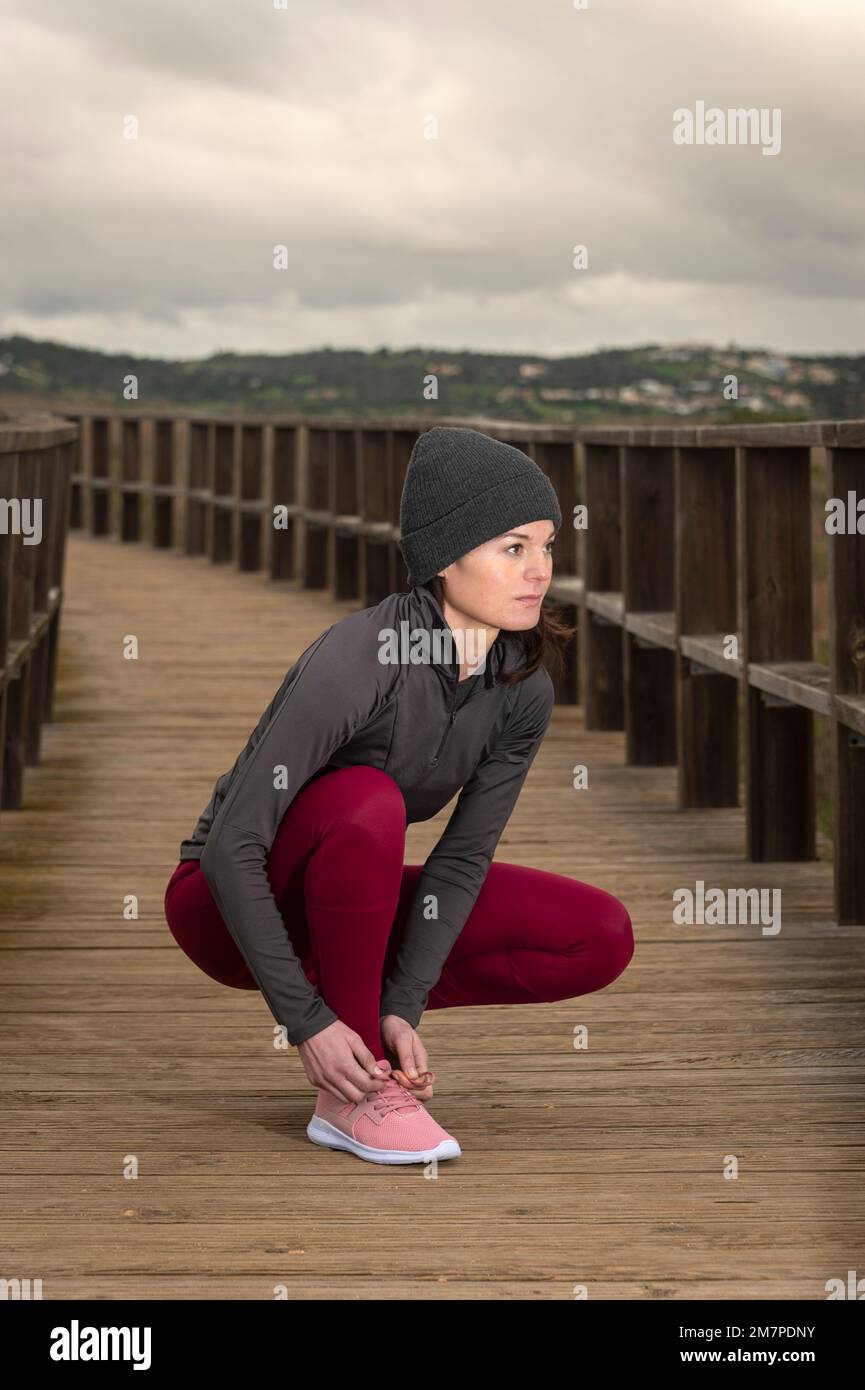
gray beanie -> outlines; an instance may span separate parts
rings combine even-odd
[[[520,525],[538,520],[551,520],[558,529],[561,525],[561,511],[555,491],[544,471],[522,450],[470,428],[435,426],[418,436],[409,460],[400,506],[400,549],[408,569],[410,588],[424,583],[444,567],[481,544]]]

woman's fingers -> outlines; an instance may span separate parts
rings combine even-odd
[[[427,1052],[416,1031],[404,1020],[397,1020],[394,1016],[384,1015],[381,1026],[383,1041],[389,1049],[392,1074],[397,1081],[420,1099],[431,1099],[434,1074],[429,1067]]]
[[[400,1069],[394,1069],[392,1073],[397,1081],[412,1093],[418,1099],[427,1100],[431,1098],[433,1093],[432,1086],[434,1075],[431,1071],[427,1070],[414,1081],[410,1078]]]
[[[415,1031],[413,1043],[414,1064],[420,1076],[429,1071],[429,1066],[428,1055],[420,1038]]]

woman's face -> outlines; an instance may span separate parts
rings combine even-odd
[[[539,620],[541,603],[551,582],[553,562],[551,553],[556,530],[551,519],[518,525],[514,530],[476,547],[441,571],[445,587],[445,598],[452,608],[472,621],[494,628],[516,631],[533,628]]]

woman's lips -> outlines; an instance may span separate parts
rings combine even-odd
[[[517,597],[515,601],[526,606],[531,606],[539,604],[541,601],[542,595],[531,596]]]

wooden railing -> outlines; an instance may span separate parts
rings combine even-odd
[[[0,421],[0,788],[0,809],[19,809],[22,804],[25,766],[39,764],[42,723],[52,717],[59,629],[63,598],[64,560],[78,431],[76,425],[52,415],[35,415]]]
[[[836,919],[843,924],[865,920],[865,534],[825,535],[829,585],[818,617],[829,655],[824,663],[815,662],[811,540],[828,498],[865,497],[865,421],[729,427],[588,430],[439,417],[437,424],[469,424],[524,449],[551,476],[564,514],[550,595],[578,624],[576,651],[556,690],[559,703],[581,700],[588,729],[623,729],[628,763],[677,766],[679,807],[729,807],[738,804],[740,711],[744,720],[746,856],[752,861],[813,859],[816,853],[813,714],[831,721]],[[92,533],[169,547],[300,583],[367,606],[407,584],[398,544],[399,500],[411,447],[429,420],[364,422],[87,413],[81,413],[80,470],[73,477],[73,523]],[[812,471],[823,477],[814,503]]]

